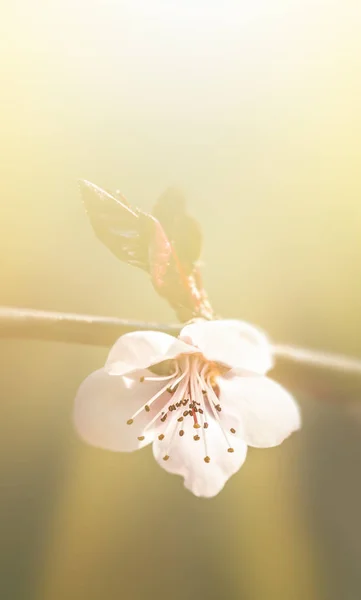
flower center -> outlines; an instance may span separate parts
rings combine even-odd
[[[198,443],[202,438],[204,449],[204,462],[209,463],[211,459],[208,453],[207,430],[211,421],[219,426],[223,434],[228,452],[233,454],[234,450],[229,441],[229,433],[235,434],[236,430],[232,428],[227,433],[222,424],[220,414],[222,410],[219,398],[218,378],[230,369],[217,363],[206,360],[202,354],[193,354],[189,355],[181,355],[172,361],[166,361],[151,368],[154,375],[140,378],[141,383],[149,381],[154,382],[158,381],[165,384],[126,422],[131,425],[136,417],[144,411],[154,413],[144,429],[144,433],[152,426],[160,431],[157,439],[165,444],[164,460],[168,460],[171,456],[171,447],[176,435],[182,438],[185,434],[185,423],[191,420],[194,431],[193,440]],[[137,437],[140,441],[145,440],[145,435]]]

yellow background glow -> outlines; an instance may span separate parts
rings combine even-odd
[[[130,201],[147,210],[168,185],[179,186],[187,196],[189,211],[201,221],[204,235],[204,280],[218,314],[249,320],[264,328],[273,339],[361,356],[360,315],[361,3],[354,1],[293,0],[225,1],[186,0],[50,1],[20,0],[3,7],[0,29],[2,83],[0,104],[2,190],[0,204],[1,304],[165,321],[174,319],[172,311],[153,292],[145,275],[119,263],[95,238],[80,201],[76,180],[83,177],[107,189],[121,189]],[[4,599],[53,600],[228,598],[251,600],[336,600],[360,597],[361,482],[359,417],[343,408],[332,407],[302,396],[305,430],[275,450],[250,452],[247,463],[214,501],[201,501],[184,491],[180,479],[162,473],[147,449],[134,455],[115,455],[84,446],[76,437],[71,422],[72,399],[83,377],[103,363],[107,350],[33,342],[3,341],[0,346],[0,393],[8,408],[1,440],[7,500],[4,530],[6,567]]]

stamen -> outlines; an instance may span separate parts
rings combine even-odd
[[[193,436],[194,441],[200,441],[202,435],[204,447],[204,461],[207,465],[211,460],[208,454],[206,431],[209,427],[209,415],[211,414],[220,427],[227,444],[229,453],[235,453],[234,448],[230,445],[227,434],[223,427],[219,414],[223,410],[219,400],[218,388],[213,388],[216,384],[217,365],[213,365],[200,356],[190,357],[182,356],[178,362],[175,361],[174,371],[171,375],[159,376],[140,377],[140,381],[165,382],[163,387],[145,404],[137,410],[127,422],[130,426],[136,417],[143,411],[150,412],[155,401],[167,391],[170,395],[161,400],[162,407],[151,419],[144,428],[144,433],[159,419],[160,423],[165,423],[168,417],[167,426],[163,427],[163,433],[158,434],[158,440],[161,441],[167,438],[163,460],[168,461],[171,457],[172,443],[176,434],[183,438],[185,433],[184,426],[185,417],[191,416],[193,428],[197,430],[201,429],[202,433],[197,431]],[[145,434],[137,437],[140,442],[145,440]],[[235,434],[236,430],[232,427],[228,430],[231,434]],[[186,410],[181,411],[186,406]]]
[[[210,375],[204,381],[204,376],[207,369],[207,365],[205,365],[202,370],[200,375],[196,372],[199,384],[207,395],[208,400],[211,410],[221,429],[223,435],[229,448],[231,448],[227,435],[222,426],[218,413],[221,409],[218,399],[214,391],[210,381]],[[234,451],[232,448],[231,452]]]
[[[174,424],[174,428],[169,440],[168,444],[167,451],[169,454],[167,454],[168,458],[171,453],[171,447],[175,436],[178,430],[179,424],[179,422],[177,421],[171,421],[168,425],[166,432],[167,432],[170,427]]]
[[[203,425],[202,431],[202,435],[205,453],[204,461],[209,464],[210,458],[208,455],[207,442],[205,429],[208,429],[208,424],[205,420],[206,409],[203,392],[203,386],[197,376],[193,384],[195,390],[197,384],[199,385],[201,393],[199,397],[201,401],[200,404],[203,407],[199,409],[201,416],[201,422]]]
[[[225,439],[228,446],[231,447],[230,443],[229,442],[228,437],[222,426],[218,412],[215,407],[215,404],[213,398],[215,398],[218,402],[218,399],[212,387],[208,381],[208,379],[206,383],[207,385],[207,399],[208,397],[210,407],[212,411],[213,415],[217,421],[221,429],[223,435]],[[209,397],[212,396],[212,398]]]
[[[145,427],[144,430],[145,431],[151,426],[152,426],[159,417],[161,421],[164,422],[166,421],[168,414],[167,412],[164,412],[164,405],[161,409]],[[183,397],[185,390],[187,386],[187,381],[185,381],[176,391],[174,394],[173,401],[175,400],[177,401],[179,397]]]
[[[145,409],[148,413],[150,410],[150,405],[156,400],[166,391],[167,387],[168,384],[164,386],[155,394],[153,396],[147,403],[139,408],[132,416],[129,420],[132,421]]]
[[[156,376],[158,375],[152,376],[144,376],[140,377],[140,382],[149,381],[158,382],[164,381],[168,381],[173,378],[177,376],[179,372],[179,367],[177,367],[177,368],[172,374],[164,376]]]
[[[169,391],[173,391],[176,386],[181,382],[188,373],[188,371],[187,370],[182,373],[181,374],[171,385],[169,389],[171,390]]]
[[[178,422],[182,423],[181,424],[181,428],[179,432],[179,436],[182,437],[183,437],[185,432],[184,430],[184,426],[185,424],[183,416],[182,416],[178,419]]]
[[[171,449],[175,435],[176,435],[177,431],[181,437],[185,434],[183,429],[184,425],[182,416],[176,419],[171,418],[166,429],[165,433],[167,434],[170,428],[174,426],[173,430],[170,437],[167,447],[167,452],[166,456],[170,457],[171,453]],[[183,383],[179,385],[174,393],[173,398],[173,405],[172,410],[177,410],[176,405],[178,400],[184,397],[185,392],[189,385],[189,379],[190,375],[189,370],[189,361],[186,357],[185,366],[185,377],[181,379]],[[181,431],[178,430],[181,425]]]

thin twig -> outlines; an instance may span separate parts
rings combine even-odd
[[[112,345],[119,336],[132,331],[143,330],[156,330],[175,335],[179,332],[180,326],[176,324],[162,324],[120,319],[115,317],[104,317],[38,310],[25,308],[0,307],[0,338],[11,339],[29,339],[82,344],[108,347]],[[333,370],[361,374],[361,360],[341,355],[306,349],[288,345],[275,344],[273,348],[276,356],[290,361]]]
[[[112,345],[119,336],[132,331],[143,330],[157,330],[176,335],[181,328],[176,325],[164,325],[157,323],[143,322],[116,318],[38,310],[25,308],[0,307],[0,338],[13,339],[28,339],[82,344],[108,347]]]
[[[276,356],[288,359],[295,362],[307,364],[311,366],[327,368],[334,370],[342,371],[352,373],[361,373],[361,360],[359,359],[337,354],[307,349],[288,345],[276,344],[274,347],[274,352]]]

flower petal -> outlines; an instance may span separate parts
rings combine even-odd
[[[154,436],[151,429],[144,434],[144,427],[153,417],[157,408],[153,407],[149,412],[143,411],[136,417],[131,425],[126,424],[134,413],[164,386],[164,382],[140,381],[140,377],[150,375],[150,371],[138,371],[130,377],[116,377],[109,375],[105,369],[99,369],[86,378],[80,386],[75,399],[74,422],[79,435],[89,444],[115,451],[133,451],[150,443]],[[140,441],[136,438],[144,435],[145,439]]]
[[[143,369],[163,361],[175,358],[180,354],[197,352],[197,349],[193,348],[184,342],[172,336],[165,333],[154,331],[136,331],[121,336],[110,350],[105,366],[108,373],[112,375],[123,375],[139,369]]]
[[[153,451],[155,458],[162,468],[171,473],[183,476],[185,487],[197,496],[210,497],[217,495],[222,489],[227,481],[242,465],[246,457],[247,447],[245,443],[238,438],[231,439],[234,452],[228,452],[228,447],[219,426],[215,420],[210,419],[207,430],[194,429],[192,419],[186,418],[183,423],[184,435],[179,437],[179,425],[175,417],[168,436],[166,432],[163,440],[156,439],[153,445]],[[200,439],[196,442],[193,437],[199,432]],[[204,461],[205,455],[210,457],[209,464]],[[203,436],[205,433],[207,448],[205,448]],[[169,460],[164,460],[165,455],[169,455]],[[173,435],[174,427],[178,427]]]
[[[238,320],[217,320],[211,321],[199,320],[185,326],[180,333],[180,339],[198,348],[208,360],[222,363],[233,369],[247,371],[263,375],[273,366],[272,348],[265,334],[252,325]]]
[[[220,391],[220,401],[224,415],[235,415],[240,423],[239,433],[248,445],[256,447],[272,447],[278,445],[293,432],[300,428],[301,424],[300,410],[293,397],[281,386],[267,377],[248,377],[230,376],[217,379]]]

